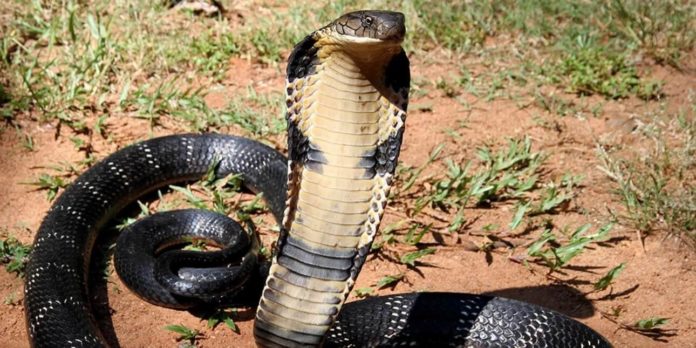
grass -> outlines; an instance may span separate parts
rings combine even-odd
[[[696,38],[694,24],[695,10],[684,1],[662,1],[647,6],[644,2],[615,0],[584,2],[536,0],[523,2],[509,1],[496,1],[467,3],[453,2],[434,5],[428,1],[414,2],[428,9],[415,26],[423,25],[430,36],[419,33],[421,37],[430,37],[437,45],[460,53],[461,69],[458,80],[458,89],[443,85],[441,80],[436,79],[448,96],[457,96],[459,88],[487,101],[499,98],[507,98],[527,103],[526,99],[533,97],[536,103],[554,114],[565,115],[590,114],[596,116],[600,110],[594,105],[574,105],[574,98],[563,98],[555,94],[568,94],[581,97],[595,95],[611,100],[634,97],[646,100],[663,98],[663,81],[649,77],[651,72],[641,68],[649,60],[681,69],[683,54],[693,49]],[[464,40],[460,35],[473,35]],[[549,94],[548,89],[557,92]]]
[[[22,112],[36,113],[43,122],[57,120],[79,131],[85,127],[85,117],[95,111],[102,115],[124,114],[149,120],[154,126],[163,116],[184,122],[193,131],[203,131],[236,124],[255,134],[267,135],[284,131],[280,125],[260,125],[258,114],[279,116],[282,97],[274,97],[274,108],[256,105],[249,109],[249,99],[234,99],[226,110],[210,110],[204,100],[205,92],[223,79],[231,57],[242,57],[275,66],[286,57],[294,43],[315,28],[350,9],[393,7],[382,1],[343,1],[314,4],[300,3],[289,8],[269,3],[242,26],[224,17],[203,20],[189,13],[172,13],[156,2],[137,1],[130,5],[97,1],[89,5],[73,0],[49,4],[35,0],[10,7],[16,14],[15,20],[4,25],[1,65],[9,73],[0,93],[1,115],[9,121]],[[645,99],[661,96],[661,82],[643,78],[632,58],[643,53],[659,62],[679,66],[682,53],[690,50],[694,45],[693,8],[674,0],[647,6],[638,0],[589,2],[538,0],[519,3],[509,0],[480,2],[416,0],[403,3],[398,9],[406,14],[411,33],[406,42],[407,49],[419,51],[442,49],[459,54],[472,52],[492,58],[514,57],[521,69],[505,69],[480,75],[471,75],[466,68],[462,70],[461,86],[471,83],[473,77],[487,81],[478,92],[492,98],[510,94],[507,87],[550,85],[578,94],[599,94],[613,99],[635,95]],[[510,37],[516,44],[517,54],[486,47],[487,38]],[[540,56],[550,64],[534,64],[530,56]]]
[[[513,225],[517,226],[528,208],[534,214],[548,213],[572,197],[572,183],[566,183],[566,189],[551,183],[541,195],[534,208],[530,209],[532,197],[530,193],[539,187],[540,167],[547,157],[544,153],[532,151],[531,138],[509,139],[507,147],[494,152],[490,147],[482,147],[477,150],[478,164],[471,161],[458,163],[450,158],[436,160],[443,148],[439,147],[433,150],[427,162],[419,168],[401,167],[398,174],[405,184],[397,187],[396,200],[414,200],[414,205],[408,205],[407,216],[416,218],[425,208],[446,213],[456,212],[447,229],[451,232],[459,230],[464,223],[463,210],[468,207],[490,207],[493,203],[510,201],[519,202],[524,211],[514,220]],[[436,162],[447,170],[442,174],[421,178],[426,167]]]
[[[687,116],[687,109],[675,115],[660,111],[646,115],[646,123],[641,127],[642,141],[651,145],[637,148],[638,153],[634,149],[618,147],[613,148],[600,144],[597,151],[602,164],[600,168],[615,184],[615,192],[623,205],[623,211],[615,213],[619,221],[647,235],[657,230],[664,230],[674,235],[683,237],[696,242],[696,189],[692,184],[696,179],[696,169],[694,160],[696,153],[696,120]],[[691,113],[696,109],[696,105],[692,100]]]

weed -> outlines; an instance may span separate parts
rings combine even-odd
[[[622,263],[608,271],[607,274],[597,281],[594,285],[594,289],[597,291],[601,291],[606,289],[610,285],[614,282],[614,281],[625,268],[625,263]]]
[[[65,188],[69,183],[63,177],[42,173],[35,181],[26,183],[26,184],[36,186],[38,190],[46,190],[47,196],[48,201],[53,201],[57,194],[59,190]]]
[[[669,319],[661,317],[651,317],[651,318],[640,320],[635,323],[634,326],[636,329],[648,331],[650,330],[654,330],[668,323]]]
[[[592,242],[604,240],[613,226],[612,224],[605,225],[598,229],[596,233],[589,235],[585,235],[587,231],[592,227],[589,223],[576,229],[570,236],[567,244],[552,246],[549,242],[557,241],[557,237],[549,230],[545,230],[539,238],[527,248],[527,254],[532,257],[540,258],[549,268],[551,273],[563,267],[572,259],[579,254]]]
[[[21,131],[18,126],[17,128],[16,126],[16,131],[19,138],[20,138],[20,142],[23,148],[29,151],[34,151],[35,149],[35,145],[33,137],[31,135]]]
[[[26,263],[31,250],[31,246],[25,245],[20,242],[16,239],[12,237],[9,237],[4,239],[0,239],[0,263],[4,264],[7,272],[14,273],[20,276],[23,276]]]
[[[168,325],[163,328],[165,329],[174,332],[178,334],[177,341],[188,341],[189,344],[194,345],[196,339],[200,336],[200,332],[197,330],[189,328],[183,325]]]
[[[4,305],[15,306],[21,304],[21,298],[18,298],[18,292],[10,292],[3,300]]]
[[[173,190],[180,193],[184,195],[189,205],[193,206],[194,208],[207,210],[209,209],[206,203],[200,198],[193,193],[190,188],[187,188],[174,185],[168,186]]]
[[[404,238],[404,242],[410,245],[414,245],[418,244],[425,235],[430,232],[433,224],[431,223],[424,226],[417,224],[412,225],[408,230]]]
[[[519,226],[528,210],[530,208],[531,204],[530,202],[521,202],[517,204],[517,210],[514,216],[513,215],[513,220],[510,222],[509,227],[512,230],[516,229]]]
[[[176,80],[170,80],[159,83],[151,92],[149,84],[144,85],[137,89],[130,98],[123,101],[122,106],[125,108],[133,108],[137,112],[136,117],[148,120],[152,126],[156,125],[162,115],[177,113],[179,117],[194,123],[194,129],[198,128],[195,122],[198,117],[188,118],[187,116],[197,112],[209,112],[207,107],[202,100],[202,91],[199,89],[195,90],[189,89],[182,91],[179,88]]]
[[[354,290],[355,294],[358,298],[363,298],[371,296],[374,294],[374,289],[371,287],[364,287],[360,288],[357,288]]]
[[[130,225],[137,221],[139,219],[146,216],[150,215],[150,211],[149,207],[140,201],[138,199],[137,203],[140,210],[138,217],[134,218],[135,217],[128,217],[122,220],[121,223],[115,226],[118,231],[122,231]],[[160,199],[161,197],[161,192],[160,194]]]
[[[227,310],[223,309],[219,309],[212,315],[208,318],[207,323],[208,328],[214,329],[221,322],[225,324],[228,328],[237,333],[239,333],[239,329],[233,319],[232,316],[236,314],[236,309],[231,309]]]
[[[370,286],[361,288],[358,288],[354,290],[357,297],[362,298],[371,296],[375,293],[375,288],[380,289],[390,287],[393,289],[397,284],[405,278],[405,273],[399,273],[399,274],[383,276],[376,283],[372,284],[374,287]]]
[[[430,247],[407,253],[403,254],[400,258],[400,262],[411,267],[416,267],[416,261],[424,256],[432,254],[436,252],[436,248],[430,248]]]
[[[558,209],[567,204],[575,196],[574,192],[574,188],[581,179],[579,176],[573,176],[570,174],[565,174],[559,183],[557,184],[553,182],[549,183],[541,194],[538,202],[530,214],[533,215],[553,213]]]
[[[375,285],[379,288],[392,287],[396,286],[396,284],[404,279],[405,275],[406,274],[400,273],[399,274],[393,275],[388,275],[383,277],[379,279]]]
[[[433,180],[432,185],[434,192],[416,201],[416,211],[427,203],[445,211],[449,208],[454,207],[465,206],[472,197],[475,205],[486,205],[492,202],[510,197],[517,197],[533,188],[536,184],[537,178],[535,174],[544,157],[541,153],[535,153],[531,151],[531,141],[528,137],[523,140],[509,140],[507,149],[493,154],[490,149],[486,147],[478,149],[477,154],[484,167],[473,175],[469,175],[470,162],[463,167],[448,159],[444,160],[448,169],[446,178]]]

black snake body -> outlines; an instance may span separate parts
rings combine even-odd
[[[38,347],[107,346],[90,311],[87,268],[98,231],[123,207],[149,191],[171,183],[199,179],[213,166],[218,177],[238,172],[250,190],[262,193],[270,210],[281,223],[281,234],[260,304],[254,332],[260,346],[332,346],[349,347],[382,346],[540,347],[609,347],[608,343],[591,329],[557,313],[517,301],[476,295],[441,293],[408,294],[374,298],[341,306],[362,265],[379,222],[400,147],[408,85],[408,61],[400,47],[392,44],[380,53],[388,60],[364,62],[340,51],[345,39],[359,50],[379,44],[381,39],[398,43],[403,39],[403,15],[387,12],[358,12],[348,14],[314,33],[296,47],[288,67],[289,159],[259,142],[237,137],[210,134],[169,136],[141,142],[112,154],[81,175],[56,201],[38,231],[27,271],[25,306],[31,344]],[[322,104],[327,97],[342,107],[334,110],[352,124],[337,131],[328,127],[336,122],[320,112],[314,116],[307,110],[333,108],[331,104]],[[165,295],[157,289],[157,300],[174,308],[191,287],[183,284],[178,295]],[[352,219],[366,226],[354,232],[339,226],[352,226]],[[244,261],[231,274],[246,274]],[[135,266],[126,270],[138,277],[144,271]],[[231,253],[255,258],[233,246]],[[361,187],[367,187],[371,195],[364,202]],[[372,104],[380,121],[370,121]],[[328,230],[329,235],[316,234],[317,225]],[[346,86],[326,84],[330,80],[343,80]],[[343,197],[334,197],[337,189],[346,190]],[[196,218],[183,216],[183,223]],[[231,280],[233,287],[244,281]],[[316,208],[324,200],[326,208]],[[337,221],[334,226],[323,221]],[[355,70],[362,65],[366,71]]]

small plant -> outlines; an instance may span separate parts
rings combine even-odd
[[[135,217],[127,217],[122,220],[116,227],[117,230],[122,231],[130,225],[137,221],[140,218],[150,215],[150,211],[149,207],[145,204],[138,200],[137,203],[139,207],[140,211],[138,217],[134,218]],[[160,193],[160,197],[161,199],[161,195]]]
[[[178,334],[180,335],[175,339],[178,341],[188,341],[189,344],[194,345],[196,339],[200,336],[200,332],[197,330],[189,328],[183,325],[168,325],[163,328]]]
[[[635,323],[634,326],[636,329],[644,331],[649,331],[657,329],[664,325],[668,323],[669,319],[661,317],[651,317],[651,318],[640,320]]]
[[[371,296],[374,294],[374,289],[371,287],[364,287],[360,288],[357,288],[354,290],[355,294],[358,298],[363,298]]]
[[[398,273],[400,274],[390,275],[384,276],[378,280],[375,284],[371,284],[375,287],[370,286],[355,289],[354,291],[357,297],[361,298],[368,297],[374,295],[375,288],[381,289],[387,287],[391,287],[392,289],[401,281],[405,278],[405,273]]]
[[[566,173],[558,184],[553,182],[549,183],[541,194],[538,204],[533,209],[531,213],[533,215],[552,213],[563,208],[560,207],[566,206],[575,196],[573,189],[581,179],[581,176],[574,176]]]
[[[552,241],[557,242],[557,238],[549,229],[545,230],[542,234],[527,250],[527,254],[532,257],[540,258],[549,268],[551,273],[563,267],[572,259],[583,251],[589,243],[602,240],[606,238],[613,225],[609,224],[603,226],[595,233],[587,236],[586,233],[591,228],[591,224],[586,224],[576,229],[569,238],[568,243],[556,246],[551,244]]]
[[[424,256],[432,254],[436,252],[436,248],[432,248],[428,248],[420,249],[420,250],[403,254],[400,258],[400,262],[411,267],[416,267],[416,261]]]
[[[11,292],[13,293],[9,293],[3,300],[4,305],[12,306],[16,306],[20,304],[21,302],[21,298],[18,298],[18,292]]]
[[[67,187],[68,183],[61,177],[48,174],[42,173],[36,181],[30,182],[26,184],[37,186],[39,190],[46,190],[47,196],[48,201],[53,201],[57,194],[60,189]]]
[[[192,62],[196,66],[197,70],[213,77],[218,80],[223,79],[230,57],[240,52],[240,47],[236,36],[231,33],[216,34],[212,30],[192,41],[191,51],[193,58]]]
[[[513,215],[513,219],[508,226],[509,226],[511,230],[513,230],[517,228],[520,224],[529,208],[530,208],[531,204],[530,202],[521,202],[517,204],[517,210],[514,216]]]
[[[173,190],[182,194],[183,194],[189,204],[195,208],[200,209],[208,210],[209,209],[207,205],[204,200],[195,195],[189,187],[182,187],[174,185],[168,186]]]
[[[21,131],[19,127],[16,127],[16,131],[17,135],[20,139],[23,148],[31,152],[35,150],[35,145],[33,137],[31,135]]]
[[[7,272],[15,273],[19,276],[24,276],[24,269],[31,251],[31,246],[25,245],[20,242],[14,237],[9,237],[4,239],[0,239],[0,263],[4,264]]]
[[[423,226],[416,224],[412,225],[408,230],[404,238],[404,242],[410,245],[414,245],[418,244],[425,235],[430,232],[433,225],[431,222],[429,225]]]
[[[398,273],[400,274],[392,275],[388,275],[383,277],[379,279],[376,285],[379,288],[391,287],[393,288],[397,284],[404,279],[405,275],[404,273]]]
[[[208,319],[207,324],[208,328],[214,329],[218,324],[223,323],[230,329],[235,332],[239,334],[239,329],[236,324],[232,318],[233,315],[236,314],[236,309],[231,309],[227,310],[223,309],[218,310],[212,315]]]
[[[600,279],[594,284],[594,288],[596,291],[600,291],[604,290],[611,285],[623,270],[625,267],[625,263],[622,263],[608,271],[607,274]]]

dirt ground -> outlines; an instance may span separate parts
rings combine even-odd
[[[525,255],[525,244],[535,239],[539,234],[508,235],[521,247],[495,250],[489,254],[471,249],[471,243],[481,243],[484,226],[495,223],[505,227],[514,213],[514,205],[501,203],[489,209],[467,209],[464,214],[471,223],[461,234],[444,236],[435,254],[427,256],[418,272],[408,271],[405,279],[395,287],[378,290],[378,294],[424,291],[445,291],[493,294],[530,302],[562,312],[588,325],[606,337],[617,347],[696,347],[696,253],[662,234],[650,235],[641,243],[635,231],[621,226],[614,227],[610,240],[592,246],[553,277],[547,276],[547,268],[535,264],[525,267],[515,256]],[[596,139],[629,144],[635,140],[631,116],[653,106],[637,100],[608,102],[601,117],[584,119],[551,115],[531,104],[520,109],[518,102],[503,100],[486,101],[464,93],[460,96],[474,107],[468,108],[431,87],[425,95],[417,95],[411,102],[412,107],[409,113],[401,160],[406,164],[416,166],[423,163],[434,146],[445,143],[447,155],[473,159],[477,147],[487,144],[503,147],[508,137],[531,136],[536,150],[544,150],[550,157],[544,164],[545,178],[557,178],[568,172],[582,174],[584,179],[570,208],[552,217],[556,226],[577,226],[589,222],[599,226],[609,220],[609,211],[621,210],[610,181],[597,167]],[[14,131],[7,129],[0,134],[0,169],[4,176],[0,191],[0,223],[8,233],[29,244],[50,204],[45,193],[25,184],[52,165],[63,162],[76,162],[84,157],[65,136],[56,137],[56,123],[44,124],[22,117],[17,120],[35,142],[35,151],[26,151]],[[207,330],[205,321],[187,312],[164,309],[142,301],[126,289],[113,272],[106,286],[108,293],[108,308],[118,342],[125,347],[172,347],[178,344],[173,333],[162,329],[165,325],[178,324],[201,330],[204,336],[196,342],[201,347],[252,347],[253,310],[238,313],[235,319],[239,327],[238,334],[221,325]],[[283,90],[283,66],[273,68],[234,58],[222,86],[209,94],[206,101],[213,107],[224,105],[226,98],[250,84],[259,90]],[[127,144],[156,135],[180,133],[184,129],[174,122],[150,128],[147,122],[128,117],[109,117],[106,122],[110,135],[109,139],[94,137],[91,144],[98,159]],[[3,271],[0,275],[0,298],[14,300],[9,304],[0,304],[0,334],[3,347],[28,347],[22,304],[22,279]],[[660,67],[651,72],[664,79],[668,105],[675,107],[685,104],[688,91],[696,89],[696,75]],[[402,265],[374,256],[368,258],[355,288],[372,285],[383,275],[404,272]],[[423,57],[411,57],[414,78],[444,76],[452,66]],[[651,337],[623,328],[638,320],[654,316],[670,318],[663,335]],[[592,283],[622,261],[627,267],[608,291],[593,292]],[[383,226],[400,218],[399,208],[387,208]],[[456,129],[463,138],[455,139],[448,135],[448,129]],[[622,313],[616,320],[610,314],[618,310]],[[271,232],[265,232],[264,240],[272,239]]]

